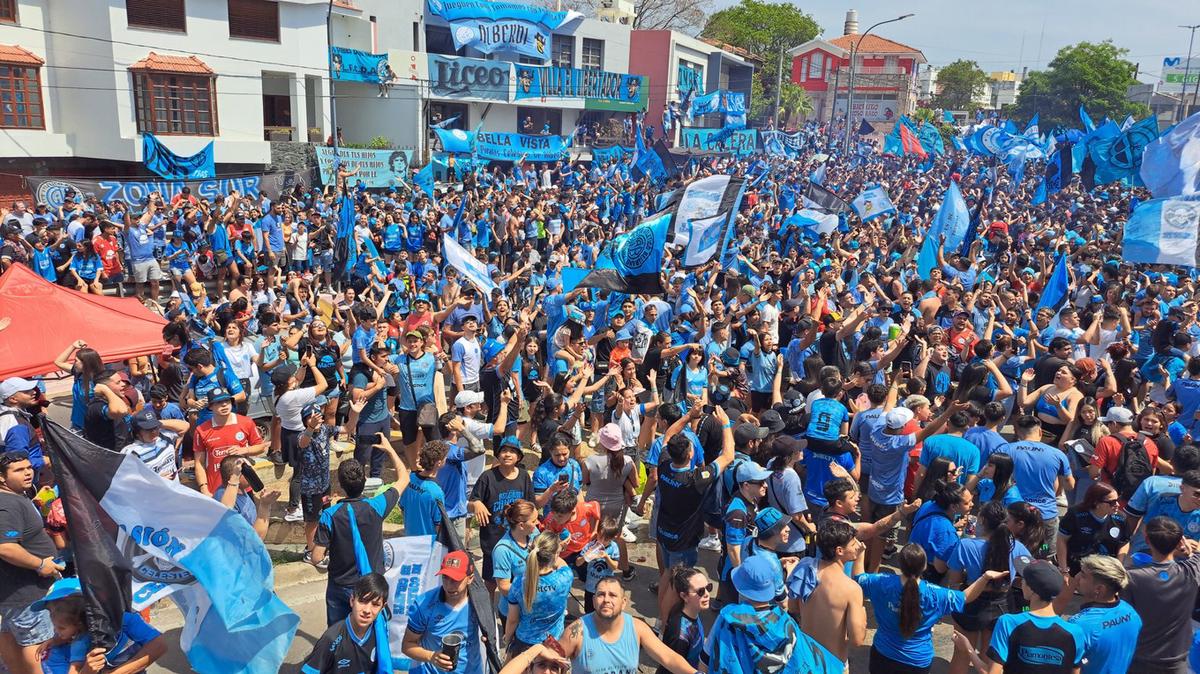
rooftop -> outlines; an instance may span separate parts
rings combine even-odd
[[[871,53],[913,53],[922,54],[919,49],[872,34],[864,37],[857,34],[850,34],[827,40],[832,44],[846,50],[853,49],[860,52]]]
[[[45,64],[44,60],[23,47],[12,45],[0,45],[0,63],[39,66]]]
[[[128,69],[151,71],[194,74],[203,74],[214,75],[214,71],[206,64],[195,56],[177,56],[161,55],[151,51],[148,56],[132,64]]]

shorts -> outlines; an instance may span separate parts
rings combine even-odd
[[[161,266],[157,261],[152,259],[144,261],[136,261],[132,263],[133,277],[135,282],[140,283],[144,283],[148,281],[160,281],[163,277]]]
[[[872,503],[870,507],[870,514],[869,521],[873,523],[878,522],[890,516],[898,510],[899,505],[885,505]],[[881,540],[885,542],[895,542],[900,526],[899,520],[891,527],[881,534]]]
[[[330,505],[331,495],[331,491],[327,488],[323,493],[305,494],[301,494],[300,499],[300,505],[304,523],[314,523],[318,521],[321,511]]]
[[[975,601],[965,604],[963,613],[951,613],[952,620],[964,631],[979,632],[993,629],[999,617],[1006,612],[1007,604],[1007,596],[1005,591],[984,591]]]
[[[406,444],[411,444],[417,441],[418,437],[418,431],[424,430],[426,441],[440,439],[440,434],[436,426],[425,426],[423,427],[418,424],[418,412],[401,409],[398,412],[398,419],[402,436],[402,441]]]
[[[180,268],[170,267],[169,270],[171,275],[174,279],[179,280],[183,278],[185,274],[189,272],[191,268]]]
[[[930,666],[920,667],[901,663],[888,657],[880,652],[873,645],[870,650],[868,674],[927,674],[930,670]]]
[[[668,551],[665,546],[659,545],[663,560],[664,568],[668,570],[677,565],[682,565],[688,567],[696,567],[698,563],[698,548],[694,547],[686,550],[675,552]]]
[[[40,644],[49,640],[56,634],[48,610],[35,611],[28,607],[2,607],[0,611],[0,633],[7,633],[13,636],[18,645],[25,647]]]

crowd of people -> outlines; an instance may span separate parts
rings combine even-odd
[[[434,586],[410,608],[403,642],[390,645],[420,672],[482,672],[481,627],[468,589],[481,580],[490,596],[506,674],[635,672],[645,656],[666,672],[835,672],[854,661],[871,674],[928,672],[935,658],[933,628],[948,619],[955,635],[949,672],[1188,672],[1200,569],[1200,349],[1195,270],[1123,263],[1121,227],[1144,191],[1113,184],[1088,191],[1077,181],[1035,204],[1036,169],[1020,180],[991,159],[953,151],[930,162],[880,154],[867,143],[844,155],[836,135],[810,123],[805,147],[791,156],[701,154],[664,184],[654,184],[625,159],[493,166],[438,187],[435,199],[415,188],[365,189],[345,166],[336,186],[296,188],[280,196],[153,194],[136,204],[68,193],[63,207],[15,205],[1,214],[0,266],[26,264],[51,282],[82,292],[134,293],[166,319],[163,353],[106,363],[81,334],[55,361],[72,379],[70,426],[96,445],[136,455],[165,479],[185,482],[236,511],[263,535],[272,519],[304,523],[305,561],[326,573],[326,630],[302,668],[304,672],[372,671],[378,654],[372,631],[390,596],[383,568],[384,521],[400,506],[406,535],[454,535],[468,547],[445,554]],[[90,649],[51,459],[40,443],[41,382],[13,377],[0,385],[0,659],[12,674],[140,671],[166,651],[165,639],[138,614],[127,614],[121,649]],[[679,250],[667,250],[659,295],[564,287],[564,267],[592,268],[606,244],[650,214],[661,192],[718,172],[744,176],[748,185],[733,224],[734,256],[685,269]],[[819,165],[823,187],[848,201],[874,185],[886,189],[897,212],[864,222],[847,210],[832,233],[816,234],[797,213]],[[976,220],[974,240],[956,251],[939,244],[936,269],[918,274],[916,256],[951,181],[958,184]],[[484,264],[496,290],[474,287],[445,258],[444,234]],[[1065,307],[1038,304],[1060,259],[1070,267]],[[657,595],[644,621],[628,612],[630,583],[637,578]],[[264,456],[288,482],[287,494],[263,486],[251,467]],[[654,560],[637,565],[630,546],[653,540]],[[341,208],[355,211],[348,241],[336,238]],[[352,452],[331,470],[340,442]]]

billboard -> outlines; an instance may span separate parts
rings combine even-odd
[[[1188,91],[1193,91],[1200,77],[1200,55],[1193,55],[1190,60],[1190,69],[1188,56],[1176,56],[1164,58],[1161,79],[1158,89],[1158,93],[1180,95],[1186,86]]]
[[[868,121],[895,121],[899,116],[899,108],[898,101],[894,99],[863,99],[856,97],[853,103],[853,111],[851,118],[855,120],[864,119]],[[835,114],[844,115],[846,111],[846,98],[838,98],[835,103]]]

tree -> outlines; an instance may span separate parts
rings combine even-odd
[[[960,59],[937,71],[937,86],[938,92],[934,99],[935,105],[944,109],[957,110],[971,110],[978,106],[973,102],[976,97],[984,92],[987,80],[986,74],[981,70],[976,62]]]
[[[814,109],[812,99],[804,88],[784,80],[781,90],[781,112],[780,117],[777,121],[777,128],[783,128],[783,120],[797,117],[806,118],[812,114]]]
[[[633,29],[656,30],[675,30],[690,34],[696,33],[705,23],[715,0],[635,0],[635,17],[632,25]],[[593,17],[599,4],[597,0],[538,0],[536,4],[550,8],[576,11]]]
[[[714,39],[746,50],[762,59],[764,65],[754,73],[766,101],[751,100],[751,115],[755,116],[773,106],[779,69],[780,54],[786,50],[804,43],[816,36],[820,30],[814,19],[788,2],[768,2],[757,0],[742,0],[739,4],[719,11],[711,15],[701,34],[704,37]],[[785,69],[789,63],[785,55]]]
[[[1122,121],[1127,115],[1140,116],[1150,114],[1146,106],[1125,100],[1128,86],[1136,83],[1134,64],[1124,58],[1128,50],[1117,47],[1109,40],[1099,43],[1082,42],[1060,49],[1045,71],[1029,72],[1023,82],[1016,102],[1009,115],[1018,119],[1027,119],[1038,113],[1041,129],[1079,128],[1081,124],[1077,110],[1081,104],[1093,119],[1099,121],[1105,117]]]

